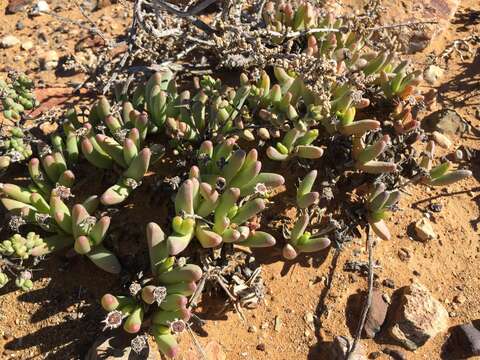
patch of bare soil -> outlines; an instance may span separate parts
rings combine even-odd
[[[205,297],[199,314],[207,324],[196,332],[198,340],[204,347],[211,339],[220,342],[228,360],[263,359],[330,359],[328,348],[334,336],[355,334],[367,281],[365,275],[343,270],[347,261],[367,262],[365,240],[357,238],[338,253],[334,248],[311,257],[301,257],[294,262],[283,262],[279,248],[259,252],[254,255],[264,262],[263,273],[268,290],[265,303],[255,310],[245,311],[246,323],[234,311],[220,312],[223,300]],[[422,187],[409,187],[410,196],[403,197],[399,211],[391,218],[392,242],[376,242],[374,256],[378,263],[375,269],[375,286],[390,297],[399,289],[415,279],[427,286],[434,296],[444,304],[449,313],[451,326],[480,319],[480,163],[471,163],[473,177],[445,189],[431,190]],[[104,315],[98,300],[107,291],[115,292],[119,280],[95,268],[90,262],[77,258],[71,260],[59,255],[50,258],[35,275],[34,289],[26,294],[9,287],[0,290],[0,359],[76,359],[84,356],[93,342],[102,335],[100,322]],[[96,41],[102,41],[74,23],[66,23],[59,18],[83,19],[74,5],[63,1],[52,1],[51,6],[58,18],[45,15],[29,18],[23,13],[2,15],[8,1],[0,0],[1,20],[0,35],[13,34],[23,41],[32,40],[33,48],[27,51],[17,47],[0,50],[1,76],[10,68],[26,71],[37,81],[57,90],[42,94],[48,103],[46,110],[56,106],[64,110],[72,99],[71,90],[85,78],[85,74],[39,69],[39,59],[46,50],[56,50],[61,60],[70,55],[81,56],[95,55]],[[438,89],[438,103],[432,108],[453,107],[473,128],[480,129],[480,46],[467,48],[460,40],[480,31],[478,0],[464,0],[447,28],[415,59],[421,65],[427,64],[430,53],[438,55],[453,44],[457,46],[453,51]],[[132,264],[142,259],[142,254],[129,250],[143,248],[145,224],[152,220],[164,226],[167,200],[161,193],[147,194],[135,193],[131,205],[116,218],[112,228],[129,229],[122,235],[129,247],[118,249],[123,263]],[[394,344],[387,335],[374,340],[361,340],[369,354],[380,351],[378,359],[391,359],[381,351],[386,348],[399,350],[409,359],[437,359],[447,336],[444,332],[412,353]],[[91,15],[92,20],[110,39],[120,36],[128,24],[130,11],[121,3],[99,10]],[[431,204],[440,204],[441,211],[432,213],[433,228],[438,238],[425,243],[415,240],[411,235],[411,225],[430,209]],[[461,145],[480,151],[479,133],[462,137],[451,137],[455,149]],[[195,348],[187,333],[179,337],[184,355]],[[285,194],[278,199],[288,209],[294,201],[292,194]],[[143,186],[149,186],[155,181],[152,175]],[[98,181],[85,171],[90,183]]]

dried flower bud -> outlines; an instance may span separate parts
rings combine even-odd
[[[113,329],[117,328],[121,326],[124,316],[121,311],[115,310],[110,312],[109,312],[104,320],[102,321],[105,325],[103,329],[104,332],[107,329]]]

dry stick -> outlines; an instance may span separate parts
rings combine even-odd
[[[410,27],[420,25],[434,24],[438,24],[438,21],[420,21],[418,22],[409,22],[393,24],[386,25],[382,26],[367,28],[367,30],[373,31],[377,31],[385,29],[389,29],[401,27]]]
[[[367,298],[364,305],[361,316],[360,322],[355,336],[354,341],[347,355],[346,360],[349,360],[353,356],[364,328],[368,312],[370,308],[372,300],[372,295],[374,278],[373,263],[373,248],[372,239],[370,235],[370,227],[371,226],[367,225],[367,238],[368,260],[368,289]]]

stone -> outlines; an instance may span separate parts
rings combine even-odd
[[[50,7],[47,1],[41,0],[39,0],[35,5],[32,11],[32,15],[40,15],[43,13],[49,12],[50,11]]]
[[[432,133],[433,139],[437,144],[443,148],[448,149],[452,146],[452,141],[445,135],[437,131],[435,131]]]
[[[82,6],[90,11],[93,11],[101,9],[109,6],[113,4],[111,3],[115,3],[118,1],[110,0],[85,0],[82,2]]]
[[[33,2],[33,0],[9,0],[8,5],[6,9],[6,13],[9,14],[14,14],[22,11],[27,8],[27,6],[31,5]]]
[[[381,291],[374,289],[372,292],[372,300],[371,305],[368,311],[366,320],[364,330],[366,337],[370,338],[374,338],[381,328],[386,318],[388,307],[388,303],[384,299]]]
[[[400,303],[393,316],[393,324],[389,331],[391,336],[407,349],[413,351],[426,343],[429,339],[435,337],[438,333],[448,330],[448,325],[449,317],[448,313],[442,304],[432,296],[430,292],[426,287],[415,281],[409,286],[404,289],[400,299]]]
[[[461,304],[465,303],[466,299],[467,300],[465,296],[463,294],[459,294],[455,296],[454,295],[453,302],[457,304]]]
[[[5,35],[4,37],[0,39],[0,47],[3,48],[10,48],[19,44],[20,42],[20,40],[16,37],[12,35]]]
[[[24,42],[21,45],[21,49],[24,50],[28,51],[29,50],[33,48],[33,46],[34,46],[32,41],[28,40]]]
[[[480,323],[476,326],[472,323],[466,323],[452,328],[451,333],[445,345],[444,350],[445,355],[449,356],[446,358],[467,358],[480,355]]]
[[[44,53],[40,58],[40,65],[42,70],[51,70],[55,69],[58,65],[59,60],[59,56],[55,50],[49,50]]]
[[[384,354],[389,355],[392,360],[407,360],[407,356],[402,352],[396,349],[384,348],[382,351]]]
[[[15,27],[16,29],[16,30],[20,31],[24,29],[25,27],[24,23],[20,20],[16,23]]]
[[[336,336],[333,340],[332,344],[331,349],[332,360],[346,360],[347,355],[350,349],[353,344],[353,340],[348,337],[342,336]],[[367,360],[365,353],[365,349],[363,344],[359,342],[355,350],[348,359],[351,360]]]
[[[462,118],[455,110],[449,109],[443,109],[434,112],[429,115],[423,119],[422,123],[422,127],[426,130],[432,132],[437,131],[443,134],[463,134],[467,129],[466,123]]]
[[[444,70],[438,66],[434,65],[429,65],[424,71],[423,76],[426,81],[431,85],[437,85],[439,81],[443,76],[444,74]]]
[[[414,226],[415,232],[416,234],[421,241],[425,242],[436,238],[436,235],[434,231],[431,222],[425,217],[423,217],[415,223],[415,228]]]

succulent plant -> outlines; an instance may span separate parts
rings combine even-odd
[[[8,168],[11,163],[17,162],[21,162],[29,158],[32,154],[32,149],[29,143],[26,139],[24,133],[20,127],[12,127],[8,132],[0,141],[0,170],[4,170]]]
[[[449,161],[445,161],[433,168],[433,162],[435,151],[435,143],[431,140],[427,146],[426,150],[420,160],[420,167],[426,174],[421,178],[421,182],[430,186],[446,186],[472,176],[471,170],[461,169],[450,170],[452,165]]]
[[[101,300],[102,306],[108,313],[104,322],[106,328],[116,328],[122,325],[125,331],[132,334],[138,333],[144,328],[148,326],[151,333],[154,337],[161,353],[169,357],[175,357],[179,350],[174,334],[184,331],[187,326],[186,322],[190,319],[191,313],[188,307],[188,296],[192,295],[196,288],[196,283],[202,276],[202,268],[192,264],[181,264],[169,255],[167,243],[162,229],[156,223],[148,223],[147,228],[147,237],[151,269],[151,277],[142,279],[141,283],[135,282],[129,287],[129,296],[116,296],[109,294],[104,295]]]
[[[399,190],[387,191],[384,183],[375,183],[367,199],[367,220],[375,234],[380,238],[384,240],[390,240],[391,238],[390,232],[384,220],[388,218],[389,212],[398,202],[401,194]]]
[[[253,149],[247,153],[241,149],[234,150],[236,138],[230,138],[214,147],[211,141],[202,142],[199,152],[199,165],[191,168],[189,178],[182,183],[175,197],[175,206],[176,216],[172,222],[173,234],[167,238],[167,242],[170,254],[177,255],[187,247],[192,238],[196,237],[203,247],[210,248],[218,246],[223,242],[240,244],[252,247],[260,247],[271,246],[275,244],[275,240],[270,234],[256,230],[259,226],[255,216],[265,209],[266,202],[263,198],[269,188],[284,184],[284,178],[278,174],[261,172],[262,163],[258,159],[257,151]]]
[[[270,159],[278,161],[284,161],[294,157],[306,159],[319,159],[323,154],[323,149],[317,146],[311,145],[318,136],[318,129],[309,130],[303,122],[298,122],[296,127],[287,132],[281,142],[277,142],[275,147],[271,146],[267,148],[267,155]]]
[[[331,243],[330,238],[323,236],[317,236],[308,231],[307,228],[310,223],[310,216],[307,212],[298,217],[292,229],[287,234],[286,238],[288,241],[284,246],[282,252],[285,259],[292,260],[302,253],[311,253],[323,250],[329,247]]]
[[[376,160],[386,149],[390,141],[390,137],[387,135],[384,136],[372,144],[367,146],[364,145],[363,137],[359,136],[353,137],[353,149],[352,154],[355,161],[355,167],[359,170],[372,174],[379,174],[393,172],[397,169],[396,163]]]
[[[8,83],[0,79],[0,98],[2,99],[3,111],[5,118],[16,122],[20,120],[22,115],[26,110],[30,110],[39,105],[32,91],[34,87],[34,83],[24,74],[12,74],[10,77],[10,82]]]
[[[318,235],[307,230],[311,220],[310,207],[318,203],[320,196],[318,192],[311,191],[318,174],[317,170],[313,170],[306,174],[304,178],[300,180],[296,195],[296,204],[300,212],[291,230],[284,229],[284,237],[287,241],[283,248],[282,253],[285,259],[292,260],[302,253],[311,253],[323,250],[330,246],[331,242],[328,237]]]
[[[55,234],[44,239],[41,244],[31,249],[28,254],[32,256],[41,256],[72,245],[78,254],[85,255],[99,267],[108,272],[115,273],[120,273],[120,265],[115,255],[103,247],[101,243],[104,239],[110,223],[110,217],[104,216],[98,220],[90,214],[96,210],[99,202],[96,196],[89,197],[81,204],[76,204],[70,209],[65,203],[60,195],[61,190],[57,189],[52,190],[49,202],[42,194],[11,184],[2,184],[3,197],[0,199],[6,209],[15,215],[19,215],[29,223],[37,225],[45,231]]]

